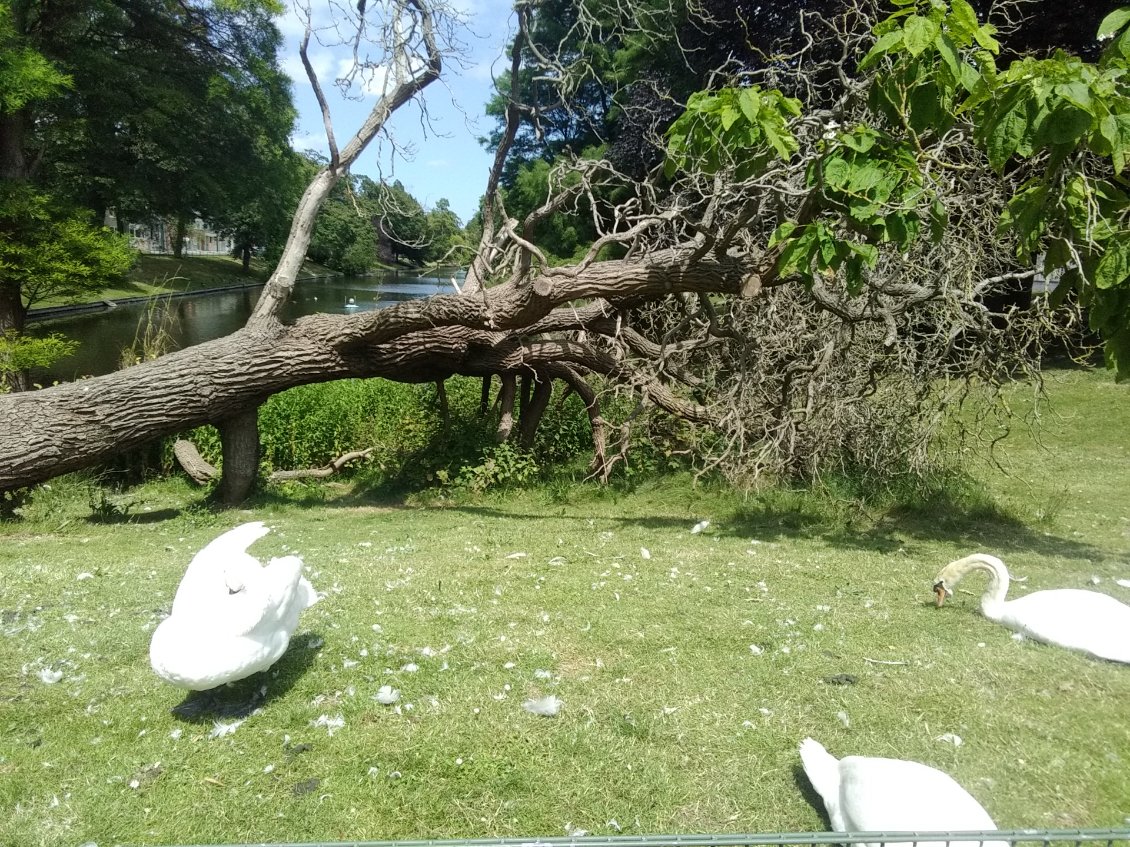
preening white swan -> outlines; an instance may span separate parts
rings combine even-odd
[[[957,583],[970,571],[981,570],[989,573],[989,584],[981,600],[981,610],[985,617],[1038,641],[1087,653],[1095,657],[1130,664],[1130,606],[1100,592],[1078,589],[1041,590],[1010,600],[1005,599],[1009,586],[1009,575],[1004,563],[995,556],[977,553],[949,563],[936,577],[934,588],[939,608]]]
[[[251,543],[270,532],[261,521],[235,527],[209,543],[193,557],[178,588],[170,615],[156,628],[150,646],[150,661],[155,672],[169,683],[191,690],[206,690],[266,670],[285,652],[302,611],[319,599],[302,572],[302,562],[296,555],[271,560],[265,568],[245,550]]]
[[[917,762],[875,757],[849,756],[837,761],[821,744],[807,737],[800,745],[799,750],[805,774],[823,801],[834,832],[874,831],[993,831],[998,828],[983,807],[950,776],[939,770]],[[948,847],[979,847],[980,841],[951,841]],[[1006,847],[1002,841],[985,841],[985,847]]]

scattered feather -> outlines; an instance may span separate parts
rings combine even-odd
[[[963,740],[960,736],[953,733],[948,732],[936,737],[935,740],[940,742],[949,743],[956,747],[963,745]]]
[[[562,707],[564,703],[554,695],[550,695],[540,698],[532,698],[524,702],[523,707],[525,710],[533,714],[548,717],[556,716]]]
[[[841,722],[845,728],[850,728],[851,723],[850,718],[846,712],[842,710],[837,712],[836,716]]]
[[[328,735],[332,736],[336,730],[344,727],[345,723],[343,716],[339,714],[335,716],[331,717],[323,713],[309,725],[316,727],[323,727],[327,729]]]
[[[693,534],[698,534],[704,531],[710,524],[710,520],[702,520],[695,524],[690,531],[692,535]]]
[[[512,560],[525,558],[529,555],[525,552],[516,552],[505,556],[505,560],[506,559]]]
[[[76,581],[82,581],[91,579],[95,578],[93,574],[88,572],[84,572],[76,575]]]
[[[640,547],[640,553],[641,557],[646,560],[651,560],[651,554],[649,550],[644,547]]]
[[[765,652],[763,648],[756,644],[752,644],[748,646],[750,651],[753,655],[761,655]]]
[[[62,671],[53,670],[49,668],[44,668],[40,670],[39,675],[40,680],[45,684],[54,684],[59,682],[63,677]]]
[[[1012,640],[1019,642],[1026,640],[1024,634],[1017,632],[1011,635]]]
[[[397,702],[400,698],[400,691],[389,685],[382,685],[373,699],[379,703],[385,705],[391,705]]]
[[[1116,579],[1115,581],[1118,586],[1126,588],[1130,588],[1130,579]]]
[[[209,737],[214,738],[220,738],[234,733],[239,726],[244,722],[244,718],[229,722],[215,721]]]
[[[548,680],[552,678],[552,672],[548,670],[542,669],[536,669],[534,672],[534,678],[542,680]]]
[[[573,838],[585,837],[589,832],[586,830],[578,827],[574,828],[571,822],[567,822],[564,828],[567,836]]]
[[[315,637],[310,639],[307,643],[307,649],[316,650],[323,646],[324,641],[321,637]]]
[[[418,664],[410,662],[402,666],[401,671],[407,673],[414,673],[418,671]]]

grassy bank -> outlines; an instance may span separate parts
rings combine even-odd
[[[981,469],[978,495],[880,507],[775,490],[747,499],[675,479],[623,491],[562,486],[476,499],[432,498],[427,505],[375,503],[337,484],[305,500],[268,493],[246,510],[216,515],[203,506],[200,493],[179,482],[155,483],[115,498],[73,482],[40,490],[21,522],[0,525],[0,674],[0,844],[241,842],[590,833],[799,831],[826,828],[798,766],[796,743],[811,734],[833,752],[915,758],[946,770],[981,800],[1002,828],[1123,826],[1130,811],[1130,668],[1015,639],[975,611],[981,582],[972,576],[943,610],[932,608],[931,580],[945,562],[977,549],[997,553],[1021,579],[1014,592],[1072,585],[1130,597],[1115,579],[1130,579],[1130,395],[1105,374],[1067,371],[1051,375],[1052,405],[1040,443],[1019,429],[1001,444],[997,457],[1009,475]],[[191,723],[169,713],[181,695],[153,676],[147,645],[193,553],[224,529],[258,518],[276,529],[252,549],[261,556],[301,553],[322,600],[307,611],[261,710],[226,734],[211,721]],[[523,709],[526,698],[550,694],[565,702],[556,718],[534,716]],[[394,707],[373,700],[382,684],[400,689]],[[1029,394],[1018,388],[1013,403],[1022,410]]]
[[[106,289],[82,298],[78,302],[90,302],[230,287],[264,283],[274,268],[260,258],[252,259],[250,272],[243,272],[242,261],[230,256],[186,256],[180,259],[164,255],[139,254],[136,264],[126,279]],[[309,261],[304,264],[299,279],[338,275],[335,271]],[[76,300],[53,298],[36,304],[37,308],[74,304]]]

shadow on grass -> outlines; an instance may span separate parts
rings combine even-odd
[[[826,829],[831,830],[832,826],[823,801],[810,782],[801,764],[795,764],[792,769],[793,778],[798,791],[804,799],[808,803],[818,812],[825,824]]]
[[[734,494],[730,513],[718,513],[718,499],[704,509],[715,514],[708,534],[768,541],[795,539],[821,539],[838,547],[886,554],[913,549],[916,542],[952,544],[956,557],[980,550],[1003,555],[1022,552],[1073,559],[1102,558],[1102,550],[1086,542],[1043,532],[1038,525],[1008,512],[977,487],[964,483],[911,497],[862,498],[795,488],[778,488],[744,499]],[[488,505],[455,504],[444,508],[481,517],[538,520],[589,521],[659,530],[687,530],[704,515],[673,511],[681,507],[674,504],[656,506],[667,513],[648,516],[616,516],[614,500],[608,501],[608,510],[579,513],[575,504],[571,514],[554,514],[551,507],[544,514],[518,512]]]
[[[322,638],[316,633],[308,632],[293,638],[286,652],[270,669],[235,682],[205,691],[191,692],[171,710],[174,716],[191,723],[206,723],[222,718],[245,718],[257,709],[285,695],[308,670],[318,654],[318,649],[310,645],[320,645]]]

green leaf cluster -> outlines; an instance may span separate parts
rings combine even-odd
[[[860,62],[860,71],[876,71],[869,91],[869,103],[877,114],[915,134],[944,132],[954,124],[962,100],[976,89],[986,73],[991,74],[999,48],[993,25],[980,23],[971,5],[965,0],[955,0],[950,4],[934,0],[895,0],[900,9],[876,27],[876,42]]]
[[[72,86],[72,78],[61,71],[42,54],[19,39],[13,25],[11,8],[5,4],[0,6],[0,114],[8,114],[16,112],[32,101],[48,98]]]
[[[69,206],[23,183],[0,184],[0,278],[6,285],[17,286],[22,295],[25,308],[50,297],[74,297],[122,277],[132,266],[135,256],[126,238],[104,227],[92,223],[87,212]]]
[[[764,170],[772,159],[788,160],[799,146],[789,126],[790,120],[801,115],[801,102],[776,90],[764,90],[755,85],[744,88],[726,88],[711,92],[697,92],[689,99],[686,110],[669,128],[665,172],[669,179],[679,170],[696,169],[712,175],[722,170],[731,170],[737,180],[744,180]]]
[[[9,382],[7,377],[19,374],[31,368],[46,368],[58,360],[73,353],[79,342],[67,339],[56,332],[43,337],[26,336],[10,330],[0,334],[0,393],[5,392]]]

